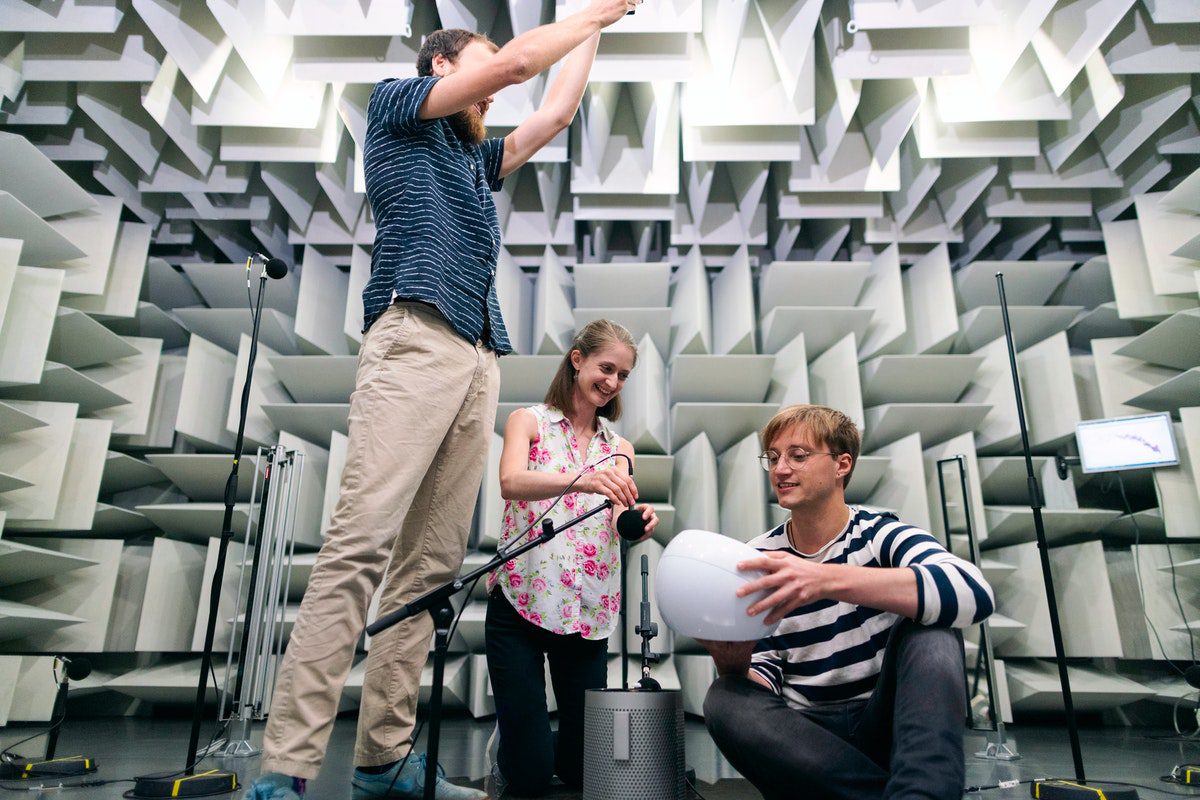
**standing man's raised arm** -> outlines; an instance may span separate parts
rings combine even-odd
[[[456,71],[446,76],[431,89],[419,111],[420,119],[432,119],[451,115],[491,96],[503,88],[524,82],[548,68],[602,29],[624,17],[641,0],[594,0],[586,8],[560,21],[537,27],[511,40],[485,64]]]
[[[520,124],[512,133],[505,137],[504,156],[500,171],[500,177],[505,177],[525,163],[561,131],[569,126],[575,115],[584,92],[599,43],[601,33],[597,32],[573,50],[564,62],[562,69],[544,96],[541,107]]]

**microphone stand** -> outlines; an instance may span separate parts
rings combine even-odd
[[[650,665],[661,661],[661,655],[651,652],[651,640],[658,635],[658,625],[651,620],[651,613],[650,602],[648,598],[648,555],[642,554],[640,560],[642,598],[640,604],[640,622],[635,628],[635,633],[642,637],[641,652],[641,678],[639,682],[639,687],[644,690],[656,691],[661,689],[660,684],[650,676]]]
[[[185,769],[185,775],[194,775],[208,679],[211,671],[216,627],[228,548],[233,536],[232,524],[237,495],[239,465],[244,442],[244,436],[249,404],[251,383],[256,358],[265,284],[268,276],[265,270],[260,276],[246,374],[241,397],[239,419],[231,468],[224,491],[224,513],[214,574],[210,585],[209,606],[200,672],[198,681]],[[181,796],[188,796],[185,789],[194,785],[198,791],[205,787],[195,782],[181,783]],[[236,773],[232,773],[232,784],[238,786]]]
[[[612,506],[611,500],[605,502],[557,527],[547,517],[542,520],[541,533],[510,552],[499,552],[487,563],[465,575],[461,575],[413,600],[396,610],[382,616],[366,627],[367,634],[374,636],[402,621],[427,610],[433,618],[435,631],[433,680],[428,714],[430,729],[427,750],[423,797],[427,800],[435,800],[445,661],[448,651],[450,630],[455,614],[450,598],[474,582],[478,578],[492,571],[513,558],[551,540],[559,533]]]
[[[1019,377],[1014,343],[1009,316],[1003,274],[998,272],[996,276],[1013,383],[1024,458],[1026,467],[1028,491],[1047,599],[1056,661],[1061,685],[1070,741],[1076,781],[1081,784],[1086,782],[1081,752],[1079,736],[1065,654],[1061,626],[1048,551],[1048,545],[1041,510],[1043,506],[1041,491],[1033,465]],[[1080,791],[1089,795],[1094,795],[1094,790],[1085,788]]]
[[[52,710],[51,719],[60,719],[59,725],[52,725],[48,733],[44,761],[49,762],[55,758],[59,734],[66,716],[66,708],[70,675],[70,664],[64,659],[62,665],[62,671]],[[85,763],[90,759],[84,758]]]
[[[629,690],[628,667],[628,650],[626,621],[627,573],[627,558],[630,548],[627,541],[623,537],[620,544],[621,550],[621,602],[619,612],[619,621],[621,633],[620,640],[620,650],[622,685],[623,690]]]

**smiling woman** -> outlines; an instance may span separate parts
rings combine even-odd
[[[543,514],[557,526],[609,500],[613,507],[574,526],[560,536],[512,560],[490,577],[486,629],[487,660],[497,712],[497,734],[489,748],[492,776],[489,793],[495,796],[506,786],[523,797],[544,794],[554,773],[573,788],[582,785],[584,692],[605,686],[607,641],[617,623],[621,606],[620,576],[621,550],[613,522],[623,509],[636,505],[637,488],[621,456],[633,461],[632,445],[617,435],[610,424],[621,416],[620,393],[638,357],[632,336],[621,324],[600,319],[581,328],[560,364],[542,404],[514,411],[506,427],[500,469],[501,492],[506,501],[500,551],[520,541],[523,530]],[[557,742],[551,733],[545,703],[544,666],[548,659],[560,716]],[[645,536],[651,536],[658,522],[653,506],[637,505],[645,523]],[[558,504],[553,498],[571,488]]]

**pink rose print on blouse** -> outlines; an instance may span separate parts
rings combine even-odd
[[[608,544],[610,540],[609,534],[605,531],[601,531],[598,535],[598,539],[600,540],[601,544]]]
[[[535,624],[541,625],[542,619],[540,614],[536,612],[531,612],[528,617],[529,620]]]
[[[581,622],[580,626],[580,630],[583,636],[586,637],[590,635],[592,630],[590,625]]]
[[[603,612],[597,613],[597,621],[598,625],[603,626],[607,624],[609,618],[607,614]]]
[[[523,607],[528,605],[530,601],[530,596],[527,592],[523,592],[518,594],[517,599],[518,605]]]
[[[531,582],[531,587],[532,591],[540,593],[545,591],[547,587],[546,581],[542,578],[538,577],[533,579]]]
[[[606,443],[601,443],[600,448],[601,454],[606,455],[610,455],[613,451],[612,446]]]
[[[583,551],[582,549],[583,554],[589,557],[594,557],[597,553],[597,549],[595,545],[589,542],[582,544]]]
[[[594,576],[597,571],[597,563],[593,560],[589,560],[584,562],[583,569],[586,574],[590,576]]]
[[[602,580],[607,580],[609,573],[609,568],[607,564],[601,562],[597,568],[597,577]]]
[[[573,576],[568,572],[562,572],[560,576],[560,580],[563,586],[568,587],[573,587],[574,583]]]
[[[509,575],[509,583],[512,588],[519,588],[523,583],[523,579],[520,573],[514,572]]]
[[[577,506],[577,502],[576,495],[573,493],[565,496],[562,501],[564,507],[573,512],[574,512]]]
[[[517,565],[515,560],[510,560],[505,563],[504,567],[507,572],[511,573],[516,570]]]

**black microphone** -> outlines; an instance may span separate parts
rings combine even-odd
[[[254,253],[253,257],[258,259],[264,262],[264,271],[267,276],[273,279],[279,279],[284,277],[288,272],[287,264],[281,259],[269,257],[261,253]]]
[[[645,521],[642,517],[641,511],[631,507],[622,512],[616,519],[616,529],[621,538],[634,543],[645,535]],[[620,454],[625,459],[630,477],[634,474],[632,459]],[[606,504],[612,508],[613,502],[609,500]]]
[[[66,666],[66,677],[73,681],[79,681],[89,676],[92,670],[92,666],[89,660],[82,657],[68,658],[60,656],[56,659]]]
[[[645,534],[646,523],[641,511],[635,508],[629,508],[618,515],[616,522],[617,532],[622,539],[632,542],[640,540]]]
[[[254,252],[248,257],[246,262],[247,280],[247,288],[249,289],[251,285],[251,268],[254,261],[259,260],[264,263],[264,270],[263,274],[273,279],[279,279],[284,277],[288,272],[287,264],[281,259],[275,258],[271,258],[261,253]]]
[[[267,276],[273,279],[280,279],[287,275],[288,271],[288,267],[283,260],[276,258],[272,258],[266,261],[265,270]]]
[[[1194,688],[1200,689],[1200,665],[1194,665],[1187,668],[1184,672],[1185,681]]]

